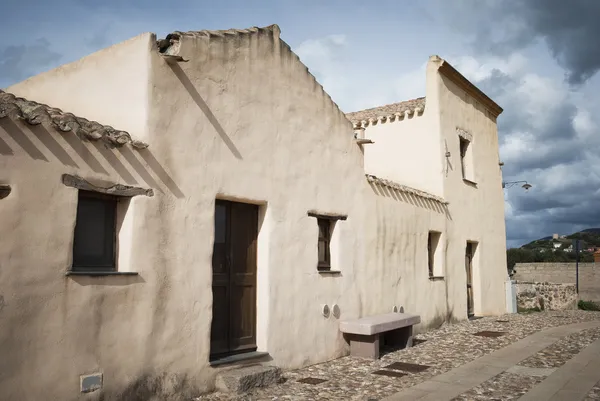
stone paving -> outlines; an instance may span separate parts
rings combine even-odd
[[[504,372],[488,380],[455,398],[451,401],[476,401],[499,400],[516,400],[526,393],[532,388],[543,381],[545,377],[537,376],[527,376]]]
[[[517,365],[535,368],[557,368],[561,366],[587,346],[596,340],[600,338],[600,328],[595,328],[586,330],[567,336],[548,347],[529,357],[522,361]]]
[[[490,317],[443,326],[442,328],[418,335],[419,344],[411,348],[389,352],[376,361],[347,357],[285,373],[286,382],[280,385],[256,390],[249,394],[238,396],[215,393],[201,396],[197,400],[216,401],[234,400],[245,401],[274,400],[378,400],[481,357],[536,332],[552,327],[593,320],[600,320],[600,313],[575,310],[568,311],[505,315],[501,317]],[[515,399],[545,378],[544,377],[504,372],[459,396],[457,400]],[[541,361],[546,354],[552,359],[551,366],[562,364],[580,350],[600,336],[600,330],[594,329],[574,334],[563,350],[551,346],[530,358],[526,365],[536,365],[530,367],[547,367]],[[374,374],[378,370],[394,371],[384,368],[394,362],[406,362],[430,366],[420,373],[408,373],[400,378]],[[498,331],[506,333],[497,338],[472,335],[481,331]],[[323,379],[327,381],[315,385],[299,383],[298,379],[309,378]]]
[[[600,382],[598,382],[590,391],[586,397],[583,401],[600,400]]]

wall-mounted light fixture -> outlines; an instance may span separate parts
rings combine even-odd
[[[513,182],[502,182],[502,188],[509,188],[515,186],[515,185],[523,183],[522,188],[526,190],[528,190],[533,186],[526,181],[515,181]]]

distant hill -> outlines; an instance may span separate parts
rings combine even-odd
[[[573,240],[578,239],[582,241],[581,251],[579,255],[580,262],[593,262],[593,257],[592,253],[596,248],[600,248],[600,228],[590,228],[568,235],[562,236],[555,240],[551,235],[528,243],[519,248],[507,249],[507,265],[510,273],[516,263],[536,263],[543,262],[550,263],[559,262],[563,263],[568,262],[575,262],[576,258],[576,253],[573,248]]]
[[[586,247],[600,247],[600,228],[588,228],[572,234],[562,237],[555,241],[551,235],[531,242],[520,247],[526,249],[531,249],[552,248],[554,242],[560,242],[566,245],[572,243],[572,240],[577,239],[583,241]]]

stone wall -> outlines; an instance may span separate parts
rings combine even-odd
[[[517,306],[519,310],[524,309],[533,309],[538,308],[541,310],[557,310],[576,309],[578,297],[576,292],[576,288],[574,284],[563,284],[543,283],[521,282],[517,281],[516,285],[517,297]]]
[[[550,283],[571,284],[575,284],[576,278],[575,263],[517,263],[514,268],[516,272],[512,279],[522,282],[534,282],[541,283],[546,282]],[[579,298],[585,300],[600,301],[600,264],[588,263],[579,263]]]

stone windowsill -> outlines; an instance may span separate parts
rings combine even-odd
[[[64,276],[136,276],[140,274],[137,272],[110,271],[109,271],[67,271]]]
[[[429,280],[432,281],[442,281],[446,278],[443,276],[429,276]]]
[[[341,275],[342,272],[339,270],[318,270],[318,273],[322,275]]]
[[[477,187],[477,182],[471,180],[466,178],[463,178],[463,182],[464,182],[469,185],[472,186]]]

